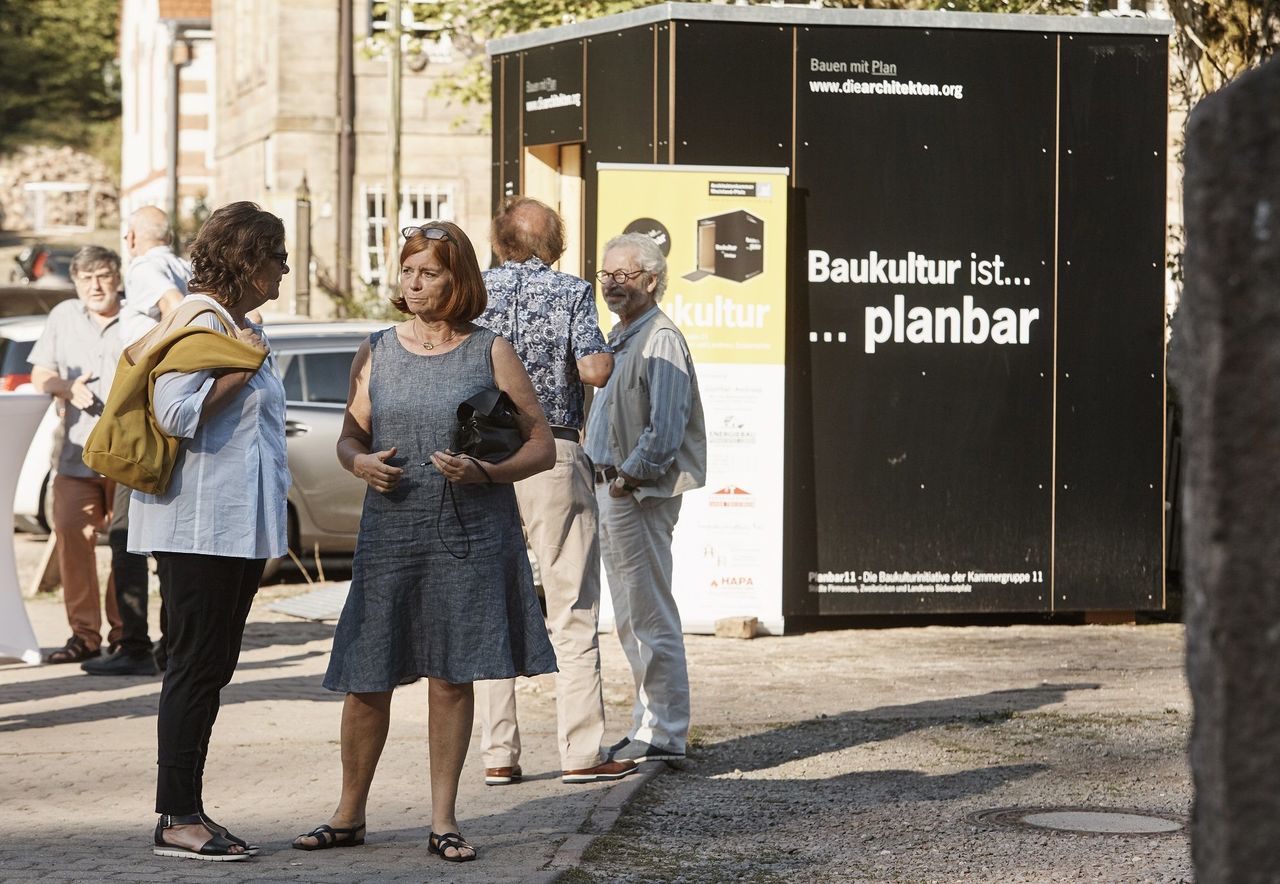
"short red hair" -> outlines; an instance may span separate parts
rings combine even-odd
[[[479,316],[487,306],[487,293],[472,244],[464,232],[455,223],[444,221],[431,221],[421,227],[441,229],[448,234],[448,239],[430,239],[416,232],[407,238],[400,252],[399,263],[401,268],[409,257],[429,250],[449,275],[450,289],[440,319],[450,322],[470,322]],[[390,301],[400,312],[411,313],[404,298],[397,293]]]

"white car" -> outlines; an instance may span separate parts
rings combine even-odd
[[[61,438],[61,422],[56,402],[52,401],[32,440],[20,474],[15,494],[14,508],[15,526],[22,531],[47,533],[51,522],[51,497],[52,469]],[[0,318],[0,391],[34,391],[30,384],[30,366],[26,359],[45,326],[46,315]]]

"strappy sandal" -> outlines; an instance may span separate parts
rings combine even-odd
[[[233,849],[242,847],[218,833],[210,831],[210,837],[199,849],[193,849],[169,844],[162,839],[164,830],[175,826],[198,825],[209,831],[202,814],[179,815],[162,814],[155,828],[153,854],[157,856],[200,860],[205,861],[241,861],[250,859],[248,852],[232,852]]]
[[[326,824],[319,825],[311,831],[302,835],[297,836],[292,843],[293,848],[307,851],[329,849],[329,848],[358,846],[365,843],[365,836],[366,824],[362,823],[354,827],[348,828],[336,828]],[[313,845],[299,843],[299,839],[307,837],[315,838],[317,843]]]
[[[208,815],[201,811],[199,815],[207,828],[213,832],[222,836],[232,843],[243,848],[246,853],[251,856],[256,855],[261,849],[259,845],[252,844],[233,834],[224,826],[212,820]]]
[[[100,649],[89,649],[86,643],[78,636],[71,636],[63,647],[51,652],[44,657],[43,662],[47,664],[62,664],[77,663],[100,656]]]
[[[439,835],[431,831],[429,838],[428,848],[429,853],[439,855],[443,860],[451,862],[463,862],[475,860],[477,856],[476,848],[468,843],[459,833],[453,832]],[[452,856],[448,855],[445,850],[452,848],[457,852]],[[469,855],[463,854],[464,850],[472,851]]]

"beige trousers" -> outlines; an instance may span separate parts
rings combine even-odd
[[[590,463],[579,444],[556,438],[557,460],[554,468],[514,484],[530,548],[538,562],[545,596],[549,636],[557,656],[556,697],[559,748],[562,770],[581,770],[601,763],[604,719],[598,635],[600,584],[600,558],[598,534],[598,514]],[[514,679],[475,682],[476,710],[481,723],[481,748],[486,768],[518,765],[521,746],[517,717]]]
[[[103,477],[83,478],[56,474],[53,481],[53,522],[57,537],[57,551],[68,621],[74,635],[79,636],[91,650],[99,648],[102,642],[101,594],[95,550],[98,531],[106,531],[113,504],[114,482]],[[121,617],[118,613],[113,578],[108,581],[105,601],[106,615],[110,627],[108,642],[118,642],[122,633]]]

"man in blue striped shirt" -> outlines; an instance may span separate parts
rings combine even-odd
[[[706,434],[697,380],[689,348],[681,332],[657,305],[666,288],[667,267],[660,248],[648,235],[626,233],[607,242],[598,276],[606,304],[620,319],[608,338],[615,357],[613,374],[594,401],[583,444],[595,467],[596,492],[600,514],[601,551],[615,613],[616,630],[633,673],[636,690],[632,727],[627,737],[609,750],[611,760],[640,762],[684,758],[690,718],[689,686],[680,616],[672,591],[672,534],[681,509],[682,494],[705,484]]]

